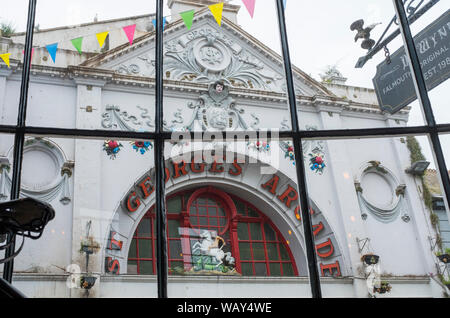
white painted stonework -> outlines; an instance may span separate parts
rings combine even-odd
[[[137,211],[130,213],[124,203],[147,175],[154,182],[153,149],[143,155],[132,148],[129,140],[119,140],[123,147],[113,161],[103,150],[104,140],[50,138],[36,139],[29,135],[24,161],[23,194],[47,200],[56,209],[56,218],[49,223],[41,239],[37,241],[26,240],[24,249],[15,261],[14,285],[31,297],[156,297],[156,276],[127,275],[127,256],[132,237],[141,219],[155,201],[155,193],[141,200]],[[340,278],[324,277],[322,286],[325,297],[368,297],[361,254],[357,240],[369,238],[372,251],[380,256],[382,273],[392,286],[392,292],[376,297],[441,297],[443,289],[428,274],[437,272],[428,238],[434,234],[420,193],[413,177],[404,172],[410,165],[408,148],[399,138],[353,140],[307,141],[303,143],[309,194],[314,211],[313,224],[324,224],[324,230],[316,236],[316,245],[331,240],[335,252],[327,259],[317,258],[320,266],[339,263]],[[227,12],[220,28],[206,9],[196,14],[192,30],[187,30],[180,19],[166,26],[164,36],[164,102],[165,128],[172,131],[230,131],[265,129],[291,129],[281,57],[244,33]],[[154,131],[154,112],[155,34],[151,31],[136,39],[132,47],[112,43],[109,52],[80,57],[67,48],[59,53],[56,66],[38,61],[32,65],[27,123],[31,126],[132,131]],[[259,208],[288,240],[300,277],[283,277],[169,276],[169,297],[310,297],[303,227],[295,214],[296,202],[289,208],[277,197],[296,182],[294,161],[285,155],[290,143],[273,141],[269,152],[259,151],[245,143],[204,145],[246,158],[239,176],[230,175],[233,163],[224,163],[224,173],[191,173],[176,179],[171,176],[166,184],[168,196],[182,190],[211,186],[238,196]],[[378,109],[374,92],[367,89],[334,84],[327,85],[318,82],[296,68],[294,74],[302,130],[405,126],[408,119],[408,109],[393,115],[384,114]],[[0,64],[0,111],[2,124],[15,125],[22,69],[14,55],[9,69]],[[89,293],[79,288],[70,288],[70,274],[64,271],[72,263],[85,273],[86,258],[79,248],[87,236],[92,236],[100,248],[89,257],[89,271],[99,278]],[[0,197],[5,201],[8,196],[13,138],[3,134],[0,138]],[[195,153],[191,147],[196,145],[166,145],[166,167],[173,169],[172,161],[178,155]],[[320,174],[309,169],[309,156],[320,152],[327,165]],[[109,250],[107,246],[111,229],[117,232],[116,239],[124,242],[121,250]],[[108,257],[120,264],[120,276],[105,272]],[[275,176],[279,178],[276,194],[271,193],[263,186]],[[224,92],[216,95],[213,85],[219,79],[224,85]],[[369,161],[378,161],[388,174],[378,172]],[[174,3],[174,8],[184,11],[183,5]],[[355,191],[355,183],[361,185],[363,192]]]

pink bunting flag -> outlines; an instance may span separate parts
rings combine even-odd
[[[251,17],[253,18],[254,13],[255,5],[256,0],[242,0],[248,11]]]
[[[135,34],[136,24],[132,25],[131,25],[123,27],[123,29],[131,45],[133,44],[134,36]]]
[[[34,52],[34,48],[32,48],[30,62],[32,60]],[[25,54],[25,52],[23,49],[22,53]]]

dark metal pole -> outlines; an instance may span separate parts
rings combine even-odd
[[[164,163],[164,140],[162,135],[163,131],[163,44],[163,0],[157,0],[156,15],[157,26],[156,27],[156,90],[155,105],[156,109],[155,124],[156,137],[154,154],[155,152],[156,188],[156,213],[157,217],[156,222],[157,246],[157,271],[158,293],[158,298],[167,298],[168,265],[167,254],[166,223],[165,196],[165,178],[164,174],[165,170]]]
[[[31,55],[33,39],[33,33],[35,20],[36,6],[36,0],[30,0],[29,3],[26,34],[25,43],[24,60],[21,85],[19,107],[18,111],[17,130],[14,142],[13,164],[11,193],[10,199],[12,200],[18,199],[20,195],[21,181],[21,173],[23,154],[23,149],[25,136],[24,129],[26,121],[27,99],[28,95],[29,79],[31,64]],[[12,260],[4,264],[3,273],[3,278],[10,283],[12,282],[12,278],[14,262]],[[10,247],[5,251],[5,257],[9,257],[14,253],[15,247],[15,235],[8,235],[7,243],[12,243]]]
[[[437,130],[437,127],[427,89],[413,37],[409,25],[405,9],[401,0],[393,0],[395,9],[400,22],[400,27],[405,45],[405,50],[407,53],[412,70],[412,77],[416,90],[417,96],[423,110],[427,124],[432,129],[429,134],[432,145],[434,151],[448,205],[450,202],[450,184],[449,175]]]
[[[313,298],[322,298],[321,291],[319,274],[317,264],[317,258],[315,248],[312,223],[311,217],[309,212],[310,210],[306,178],[306,174],[303,157],[303,151],[301,142],[301,138],[294,137],[294,150],[296,158],[296,163],[297,181],[299,194],[305,241],[311,290]],[[292,73],[292,69],[288,44],[285,19],[283,1],[281,0],[276,0],[277,4],[280,33],[285,69],[287,84],[288,96],[292,125],[292,129],[295,134],[300,131],[299,126],[298,115],[294,85]]]

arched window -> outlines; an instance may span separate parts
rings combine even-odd
[[[253,206],[242,199],[214,188],[210,187],[192,191],[186,191],[170,196],[167,200],[167,232],[169,273],[173,274],[190,272],[217,271],[230,274],[234,272],[246,276],[297,276],[298,272],[288,243],[270,220],[261,212]],[[154,208],[151,208],[143,218],[135,231],[128,255],[128,274],[152,275],[156,273],[156,260],[155,256],[156,246]],[[206,251],[211,252],[214,248],[219,251],[223,264],[218,261],[219,257],[205,256]],[[229,272],[223,268],[235,268],[235,271]],[[231,256],[235,261],[230,263]]]

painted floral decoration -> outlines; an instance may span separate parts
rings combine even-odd
[[[295,158],[294,147],[289,143],[286,148],[285,154],[285,158],[289,158],[292,162],[293,160],[293,164],[295,167]]]
[[[150,148],[153,149],[153,145],[151,142],[145,141],[136,141],[131,143],[134,150],[135,148],[136,152],[140,152],[143,156],[148,150],[149,152]]]
[[[270,151],[270,145],[268,142],[264,141],[257,141],[255,142],[248,142],[247,145],[248,148],[252,148],[260,152],[266,152]]]
[[[324,162],[324,155],[322,154],[317,154],[311,153],[309,154],[310,158],[310,167],[312,171],[322,174],[324,169],[326,166]]]
[[[119,152],[120,152],[122,147],[123,147],[122,144],[117,141],[113,140],[108,140],[104,142],[103,149],[112,160],[114,160]]]

